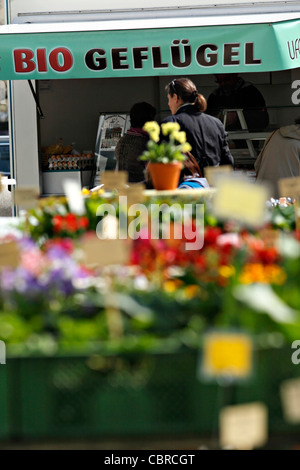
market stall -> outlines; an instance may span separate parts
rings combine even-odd
[[[281,436],[288,446],[296,446],[299,433],[299,369],[300,301],[299,178],[293,183],[285,181],[281,200],[270,199],[267,186],[254,185],[246,178],[223,174],[211,189],[163,192],[129,186],[122,172],[106,173],[104,188],[92,192],[78,178],[79,165],[87,162],[97,146],[101,150],[103,115],[126,115],[133,101],[146,100],[154,103],[162,116],[166,113],[164,87],[171,76],[192,75],[200,89],[211,90],[213,73],[234,70],[254,78],[270,93],[268,102],[273,104],[273,124],[284,122],[297,112],[296,105],[287,106],[291,91],[291,80],[297,77],[296,41],[300,12],[275,8],[266,24],[264,14],[270,7],[227,16],[225,7],[216,15],[199,7],[175,10],[130,10],[108,17],[111,12],[75,12],[76,2],[67,14],[62,5],[49,15],[45,5],[34,13],[35,2],[7,2],[8,25],[0,29],[1,78],[10,80],[10,116],[12,172],[17,184],[15,214],[21,206],[24,211],[1,226],[0,249],[0,389],[0,436],[3,442],[16,438],[21,441],[84,438],[130,437],[135,444],[138,436],[195,436],[201,444],[202,436],[212,436],[215,448],[264,449],[274,437]],[[62,173],[74,173],[73,186],[63,195],[51,190]],[[240,433],[241,426],[248,428],[251,419],[253,433]],[[109,130],[105,145],[117,137]],[[92,0],[85,7],[96,7]]]
[[[270,126],[261,138],[265,138],[269,130],[284,124],[290,124],[297,115],[297,107],[290,97],[298,90],[290,88],[298,79],[297,38],[299,15],[297,6],[256,4],[245,8],[240,1],[230,7],[219,5],[214,12],[203,5],[158,8],[151,4],[142,11],[134,6],[121,13],[112,8],[97,12],[93,3],[87,3],[84,10],[68,5],[62,6],[52,2],[50,13],[45,2],[37,12],[34,3],[11,2],[7,1],[8,25],[1,28],[2,45],[0,78],[10,80],[10,125],[12,161],[12,176],[19,186],[34,186],[43,194],[56,193],[65,172],[79,181],[78,168],[74,171],[72,159],[56,152],[60,164],[54,177],[49,168],[47,149],[62,145],[77,155],[94,155],[100,114],[127,113],[134,102],[147,100],[157,108],[159,120],[168,113],[164,87],[171,77],[190,75],[205,97],[214,89],[214,73],[238,72],[247,79],[256,83],[266,98],[270,116]]]

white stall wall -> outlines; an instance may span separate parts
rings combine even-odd
[[[85,0],[84,2],[80,0],[7,0],[9,7],[10,22],[19,14],[75,11],[126,10],[130,9],[171,8],[184,8],[202,6],[206,6],[210,8],[215,8],[215,6],[234,5],[238,6],[253,5],[259,5],[263,4],[270,5],[270,2],[255,1],[249,2],[249,0],[214,0],[212,3],[207,0],[164,0],[163,5],[161,0],[126,0],[126,3],[122,0]],[[292,2],[282,2],[282,0],[272,0],[273,5],[285,3],[294,3]]]
[[[38,151],[37,124],[37,119],[35,106],[33,103],[33,98],[27,81],[10,81],[11,107],[11,129],[13,129],[10,140],[11,144],[11,150],[17,158],[14,158],[12,164],[12,177],[16,179],[17,185],[22,186],[32,186],[39,187],[39,164],[37,159]]]

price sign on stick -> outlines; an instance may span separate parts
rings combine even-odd
[[[28,209],[35,206],[39,197],[40,192],[38,188],[34,187],[28,187],[16,187],[14,193],[14,197],[15,205],[17,205],[25,209]]]
[[[217,184],[218,178],[225,176],[228,176],[231,172],[232,174],[233,170],[232,166],[228,165],[223,165],[221,166],[216,167],[210,166],[205,168],[204,170],[205,176],[210,186],[214,186]]]
[[[20,254],[19,249],[16,243],[14,242],[6,242],[0,244],[0,270],[5,267],[10,267],[14,268],[18,267],[20,260]]]
[[[300,177],[292,177],[290,178],[284,178],[280,179],[278,183],[279,189],[280,197],[289,197],[297,199],[295,200],[300,200]]]
[[[296,202],[294,206],[295,217],[295,221],[296,229],[299,230],[300,230],[300,201],[298,202]]]
[[[268,414],[266,405],[264,403],[256,402],[247,404],[229,406],[222,409],[219,416],[220,443],[221,447],[233,448],[237,450],[250,450],[264,446],[266,444],[268,436]]]
[[[293,424],[297,424],[300,423],[300,381],[299,377],[294,379],[289,379],[282,382],[280,386],[280,396],[285,420]]]
[[[84,199],[81,190],[81,188],[80,184],[76,181],[66,179],[63,183],[63,186],[64,190],[68,203],[71,212],[78,215],[82,215],[86,213]]]
[[[213,331],[204,335],[203,352],[201,367],[201,372],[204,378],[230,377],[236,379],[243,379],[248,377],[252,371],[253,344],[250,336],[245,333],[225,332]]]
[[[81,244],[81,248],[83,252],[84,261],[88,267],[102,267],[114,265],[121,265],[126,264],[129,260],[131,245],[131,241],[125,240],[98,239],[97,237],[86,237]],[[114,299],[114,292],[109,274],[105,274],[106,288],[104,294],[104,298],[106,309],[106,316],[109,333],[112,338],[120,338],[123,334],[123,324],[121,312],[118,305],[115,304]]]
[[[110,265],[121,265],[126,264],[129,260],[131,245],[131,240],[126,240],[100,239],[96,237],[87,237],[82,240],[80,247],[83,253],[83,260],[86,265],[93,266],[98,266],[102,267]]]
[[[216,192],[213,199],[213,208],[215,215],[221,219],[234,219],[251,226],[259,226],[263,224],[265,220],[266,206],[266,201],[269,199],[270,195],[269,187],[261,184],[254,184],[245,178],[240,176],[234,177],[224,176],[218,180]]]
[[[118,190],[116,191],[123,190],[127,183],[128,177],[128,176],[127,172],[123,171],[116,172],[112,171],[106,171],[102,174],[101,178],[101,182],[104,184],[104,188],[107,192],[108,191]]]
[[[144,193],[145,187],[142,183],[138,183],[123,189],[120,193],[121,195],[127,197],[127,205],[128,207],[134,204],[138,204],[143,202],[145,198]]]

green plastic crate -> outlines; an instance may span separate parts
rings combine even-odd
[[[116,371],[95,370],[89,369],[87,358],[36,358],[21,360],[20,371],[22,408],[21,409],[22,431],[24,437],[81,437],[107,435],[173,434],[191,432],[208,429],[210,425],[210,410],[203,408],[199,426],[197,407],[201,406],[201,387],[196,378],[196,355],[192,353],[184,354],[138,356],[138,365],[133,365],[129,371],[130,358],[122,357],[116,359]],[[127,364],[127,368],[121,369],[119,364]]]
[[[26,439],[41,439],[136,436],[149,435],[205,435],[218,437],[218,416],[222,406],[260,401],[267,405],[269,412],[269,435],[276,434],[298,435],[300,426],[285,422],[283,415],[279,392],[280,383],[284,380],[300,376],[300,368],[291,363],[291,349],[287,348],[257,351],[255,359],[253,373],[249,379],[243,382],[238,382],[228,387],[220,386],[216,381],[206,382],[198,379],[199,355],[196,351],[186,351],[174,354],[155,354],[96,358],[82,357],[22,358],[12,360],[11,372],[9,382],[5,380],[5,373],[0,377],[3,393],[0,397],[8,396],[10,401],[9,414],[1,409],[3,426],[1,430],[3,437],[8,431],[10,436]]]
[[[10,433],[10,421],[9,417],[10,413],[10,405],[11,403],[9,397],[9,387],[8,382],[9,370],[11,365],[9,361],[6,362],[8,363],[0,365],[0,439],[5,439],[9,437]]]

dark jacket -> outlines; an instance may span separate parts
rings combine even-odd
[[[250,131],[260,131],[266,128],[269,122],[269,116],[266,108],[266,104],[263,96],[257,88],[251,82],[245,82],[240,76],[233,88],[229,91],[221,87],[214,90],[209,96],[207,102],[207,109],[206,113],[217,117],[223,109],[228,109],[232,108],[237,109],[243,109],[243,112],[247,126]],[[226,126],[226,129],[230,131],[242,129],[239,120],[232,126]]]
[[[148,137],[141,135],[134,135],[126,134],[122,137],[121,137],[115,149],[115,155],[118,162],[118,171],[128,171],[128,182],[143,182],[145,178],[144,172],[145,168],[145,162],[139,160],[139,157],[147,148]]]
[[[196,159],[202,171],[206,166],[233,165],[234,161],[228,146],[227,135],[223,125],[219,119],[200,112],[195,109],[194,105],[189,104],[181,107],[177,110],[176,114],[169,116],[162,121],[162,123],[171,122],[178,122],[180,126],[180,130],[186,132],[186,139],[192,148],[191,152]]]

